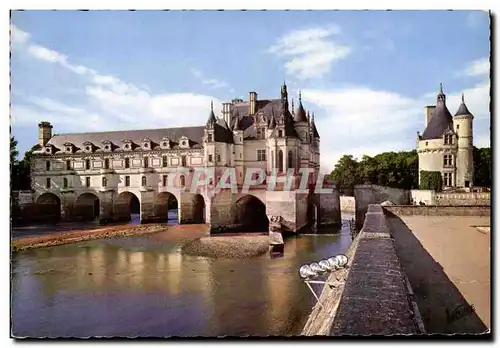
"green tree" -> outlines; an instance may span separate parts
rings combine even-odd
[[[331,174],[331,178],[336,182],[339,188],[339,192],[342,194],[351,195],[353,194],[354,186],[360,183],[359,172],[359,164],[355,158],[351,155],[345,155],[340,158]]]
[[[480,186],[491,187],[492,178],[491,167],[491,148],[478,148],[474,147],[473,153],[474,167],[474,186]]]
[[[427,190],[433,190],[439,193],[442,189],[442,177],[441,172],[437,171],[422,171],[424,170],[420,171],[420,189]]]

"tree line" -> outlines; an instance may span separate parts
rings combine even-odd
[[[416,189],[425,187],[419,187],[418,178],[418,155],[416,150],[411,151],[389,152],[385,152],[372,157],[365,155],[359,160],[351,155],[344,155],[340,158],[330,176],[337,183],[340,193],[346,195],[353,195],[354,185],[369,184],[405,189]],[[474,160],[474,185],[478,186],[491,187],[492,176],[491,173],[491,148],[474,148],[473,156]],[[434,172],[426,172],[423,177],[430,178],[425,180],[431,182],[435,189],[439,191],[441,182],[436,184]]]

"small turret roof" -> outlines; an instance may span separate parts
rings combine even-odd
[[[425,130],[422,135],[422,140],[437,139],[442,137],[446,129],[453,125],[453,118],[451,114],[446,105],[446,96],[443,91],[441,86],[440,91],[437,97],[437,103],[432,116]]]
[[[471,115],[471,114],[466,105],[464,101],[464,95],[462,92],[462,102],[459,107],[459,108],[456,113],[455,116],[466,115]]]

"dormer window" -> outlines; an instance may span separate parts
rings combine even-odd
[[[112,151],[112,144],[109,140],[105,140],[103,141],[102,142],[103,146],[102,148],[105,152],[109,152]]]
[[[51,153],[51,148],[50,147],[46,147],[45,150],[46,153],[49,154]]]
[[[142,148],[145,150],[150,150],[151,148],[151,140],[148,138],[144,138],[142,141]]]
[[[73,144],[69,142],[67,142],[63,144],[64,146],[65,152],[68,153],[72,153],[73,151]]]
[[[89,153],[93,151],[93,144],[91,142],[87,141],[83,143],[84,148],[85,152],[89,152]]]
[[[451,134],[445,134],[444,137],[444,144],[447,145],[451,145],[453,142],[453,135]]]
[[[278,137],[281,137],[279,138],[283,137],[283,130],[278,130]]]
[[[131,150],[132,150],[132,141],[128,139],[124,140],[123,141],[123,149],[128,151]]]
[[[207,142],[213,142],[213,136],[210,132],[207,137]]]
[[[170,139],[167,137],[165,137],[161,139],[160,143],[160,147],[163,149],[169,149],[170,147]]]
[[[179,141],[179,146],[182,148],[188,148],[189,146],[189,138],[185,137],[187,136],[182,136]]]

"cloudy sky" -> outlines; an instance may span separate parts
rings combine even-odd
[[[448,97],[448,106],[453,115],[457,111],[462,91],[469,109],[475,116],[474,134],[476,147],[490,145],[489,80],[489,19],[487,13],[460,11],[394,11],[390,12],[356,11],[180,12],[137,12],[103,11],[75,12],[24,11],[12,13],[11,36],[11,114],[12,132],[19,142],[19,149],[22,154],[37,142],[37,123],[43,120],[52,122],[55,133],[201,125],[207,120],[212,99],[218,112],[221,102],[237,97],[248,99],[248,92],[254,90],[264,99],[278,98],[282,81],[286,79],[291,96],[296,99],[300,88],[304,107],[314,112],[321,139],[321,163],[323,171],[330,171],[342,154],[364,155],[415,148],[417,130],[424,131],[424,105],[434,104],[440,81]]]

